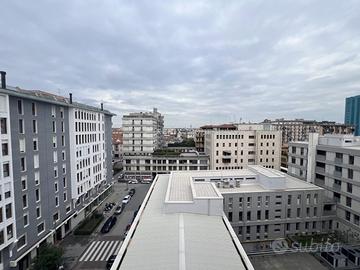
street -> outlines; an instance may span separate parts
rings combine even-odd
[[[62,246],[64,249],[65,269],[105,269],[107,260],[112,254],[116,254],[120,248],[122,242],[125,237],[124,233],[127,225],[131,223],[135,212],[141,204],[150,186],[149,184],[129,184],[128,189],[135,188],[136,192],[124,209],[120,215],[116,215],[117,221],[113,228],[107,234],[102,234],[100,231],[105,222],[113,213],[117,205],[121,204],[123,197],[128,194],[127,185],[126,183],[119,183],[115,182],[113,192],[103,203],[98,209],[99,213],[104,210],[105,203],[114,202],[116,204],[109,213],[104,213],[105,218],[90,236],[76,236],[72,234],[66,237],[63,242]]]

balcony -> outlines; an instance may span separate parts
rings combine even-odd
[[[317,173],[324,174],[325,172],[325,168],[319,167],[317,165],[315,169]]]
[[[337,184],[333,184],[333,189],[339,191],[341,191],[341,185]]]
[[[222,160],[223,163],[230,163],[231,161],[231,157],[223,157]]]
[[[338,164],[343,164],[343,158],[337,158],[336,156],[335,161],[335,163]]]
[[[338,178],[341,178],[342,176],[342,172],[340,171],[336,171],[335,169],[334,174],[334,176]]]
[[[316,160],[323,161],[327,160],[326,159],[326,156],[324,155],[316,155]]]
[[[231,151],[225,150],[223,152],[223,156],[231,156]]]

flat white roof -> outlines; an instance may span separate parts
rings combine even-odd
[[[214,270],[225,269],[230,270],[253,269],[249,260],[225,216],[206,215],[186,213],[164,213],[165,197],[168,191],[168,184],[170,180],[170,175],[157,175],[149,199],[143,203],[144,210],[140,209],[139,216],[135,220],[125,241],[115,262],[112,269],[131,270],[196,270],[201,269]],[[188,192],[182,182],[179,186],[175,185],[171,195],[173,199],[188,199]],[[202,183],[194,183],[197,195],[203,196],[214,195],[209,185]],[[178,191],[174,190],[179,187]]]

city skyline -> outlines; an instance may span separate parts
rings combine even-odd
[[[136,3],[111,1],[99,4],[94,2],[76,1],[71,3],[43,1],[38,6],[15,1],[3,3],[2,35],[7,42],[0,45],[0,67],[8,73],[8,85],[31,89],[39,89],[66,96],[72,91],[75,100],[97,106],[103,101],[105,107],[118,115],[114,119],[114,127],[121,127],[121,115],[136,111],[149,111],[156,106],[165,116],[166,127],[197,127],[202,125],[246,121],[258,122],[268,118],[298,118],[344,122],[345,97],[359,94],[360,80],[357,75],[360,69],[360,60],[358,53],[360,46],[358,22],[359,6],[353,1],[334,3],[328,1],[293,3],[279,2],[279,6],[265,1],[246,1],[214,2],[198,1],[191,3],[153,1]]]

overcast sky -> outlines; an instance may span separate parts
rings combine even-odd
[[[195,127],[206,124],[245,121],[261,121],[266,118],[297,118],[344,121],[344,97],[360,94],[360,1],[268,1],[239,1],[165,1],[161,0],[137,1],[108,0],[104,1],[81,0],[61,1],[9,1],[1,2],[0,31],[0,69],[7,71],[7,84],[28,89],[39,89],[63,95],[73,92],[74,100],[94,105],[104,102],[104,107],[119,115],[113,119],[114,126],[121,126],[121,115],[128,112],[151,110],[155,107],[164,114],[166,127]]]

